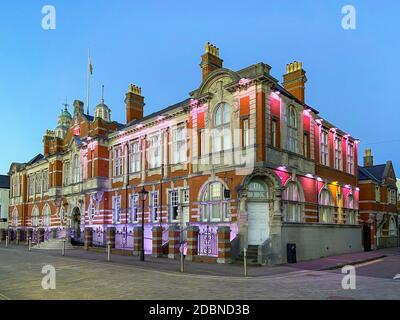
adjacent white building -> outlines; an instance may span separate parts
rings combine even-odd
[[[10,181],[10,177],[6,175],[0,175],[0,229],[7,228],[8,226],[8,219],[9,201]]]

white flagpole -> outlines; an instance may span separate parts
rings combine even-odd
[[[88,54],[88,68],[87,73],[88,71],[87,80],[87,114],[89,115],[90,97],[90,84],[91,68],[90,53],[90,49],[89,47]]]

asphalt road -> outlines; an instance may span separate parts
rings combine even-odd
[[[160,271],[114,262],[110,263],[74,257],[64,257],[43,251],[27,252],[26,248],[13,247],[9,248],[0,247],[0,299],[107,299],[198,299],[211,300],[226,299],[230,300],[243,299],[400,299],[400,280],[393,280],[394,274],[400,272],[400,256],[391,256],[365,266],[357,266],[356,290],[343,290],[342,285],[343,274],[338,270],[328,272],[299,270],[277,275],[251,278],[185,274],[172,271]],[[42,268],[47,265],[54,266],[56,273],[56,290],[45,290],[42,286]]]

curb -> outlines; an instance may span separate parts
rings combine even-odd
[[[319,269],[315,270],[318,271],[325,271],[338,269],[348,265],[355,265],[364,263],[372,261],[381,259],[387,257],[387,255],[381,255],[379,256],[373,257],[371,258],[358,260],[346,263],[344,263],[338,264],[334,266],[326,267]]]

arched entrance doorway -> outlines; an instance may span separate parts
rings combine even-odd
[[[268,186],[261,180],[253,180],[248,184],[247,203],[248,225],[248,245],[261,245],[264,241],[268,239],[269,235],[269,205],[268,201],[269,197]]]
[[[81,220],[81,216],[80,209],[77,207],[75,207],[72,212],[71,226],[73,231],[74,239],[76,241],[78,241],[81,235],[80,226]]]

